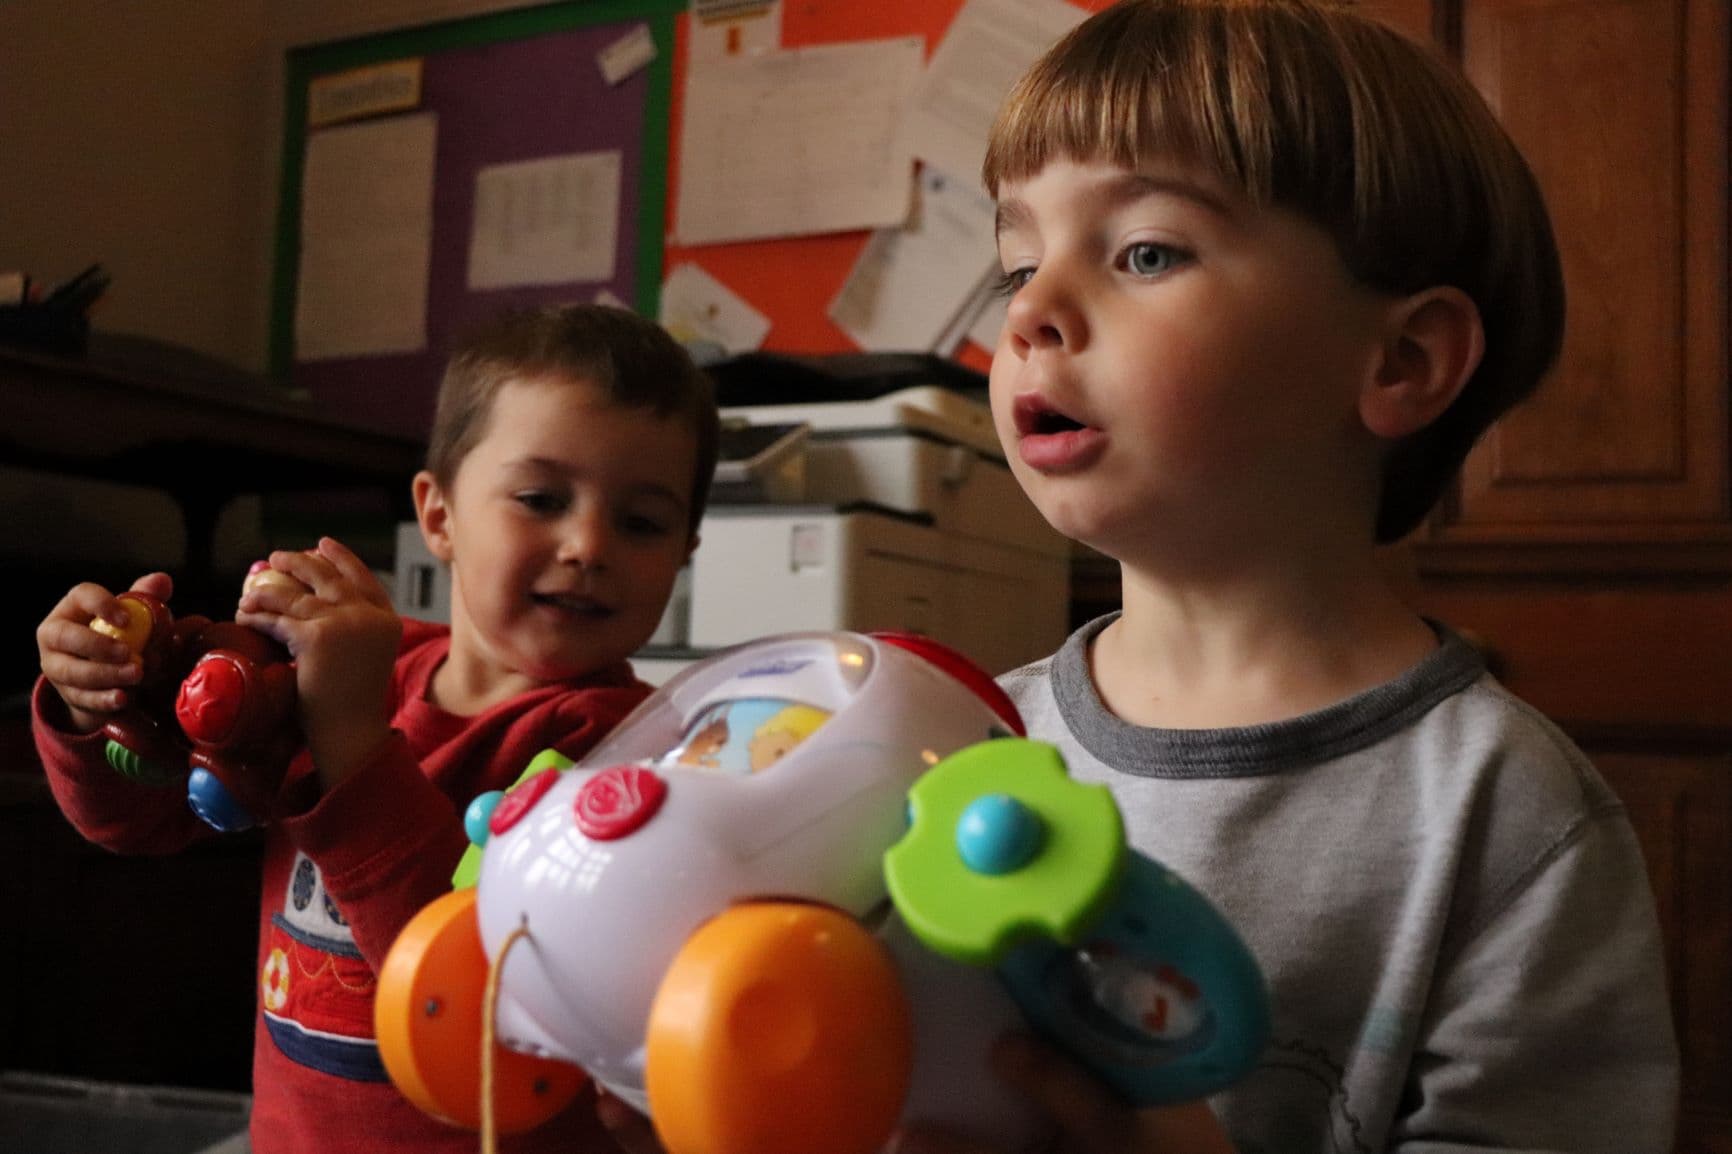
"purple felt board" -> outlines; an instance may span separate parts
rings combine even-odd
[[[308,389],[321,411],[418,438],[430,430],[436,391],[447,348],[456,336],[505,308],[590,300],[604,288],[626,303],[635,300],[639,189],[647,73],[642,70],[610,87],[596,64],[598,52],[630,32],[637,20],[546,34],[528,39],[446,50],[424,57],[422,108],[437,114],[432,245],[426,323],[428,346],[422,352],[295,362],[293,383]],[[485,167],[555,155],[611,150],[621,153],[621,181],[614,275],[610,281],[530,286],[473,292],[465,286],[477,174]]]

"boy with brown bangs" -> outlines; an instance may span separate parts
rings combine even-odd
[[[353,552],[328,537],[310,552],[276,551],[269,564],[296,580],[245,592],[235,619],[277,637],[292,652],[306,751],[292,763],[264,838],[250,1149],[257,1154],[474,1151],[474,1135],[428,1117],[387,1082],[374,1037],[374,978],[399,930],[427,903],[446,891],[467,843],[461,815],[474,796],[511,785],[534,755],[550,747],[578,759],[650,693],[627,661],[656,629],[679,569],[694,548],[717,453],[718,417],[710,383],[676,341],[652,322],[621,309],[577,306],[506,314],[471,336],[452,356],[440,389],[426,470],[414,477],[413,492],[424,540],[452,570],[451,625],[399,620],[381,584]],[[92,623],[124,624],[123,610],[107,590],[91,582],[71,589],[37,629],[42,676],[33,698],[35,740],[57,802],[82,836],[117,853],[171,853],[213,833],[188,810],[185,790],[151,788],[122,777],[104,761],[101,725],[136,693],[140,663]],[[533,1132],[504,1139],[501,1150],[569,1153],[612,1148],[589,1099]],[[144,575],[132,587],[166,601],[172,590],[167,573]]]
[[[1322,0],[1127,0],[1083,22],[1024,77],[998,114],[984,167],[1011,304],[990,377],[994,417],[1017,479],[1054,527],[1120,562],[1123,609],[1080,628],[1055,655],[1002,677],[1034,736],[1059,745],[1076,777],[1112,788],[1136,845],[1198,886],[1238,926],[1266,971],[1274,1006],[1271,1040],[1256,1070],[1207,1106],[1133,1112],[1055,1053],[1019,1038],[1001,1048],[1005,1076],[1059,1119],[1067,1151],[1669,1151],[1678,1072],[1657,923],[1642,858],[1622,806],[1567,737],[1491,679],[1475,650],[1444,625],[1415,616],[1381,578],[1373,546],[1406,536],[1429,510],[1479,433],[1537,386],[1560,349],[1564,288],[1548,218],[1534,177],[1482,101],[1451,67],[1368,18]],[[908,1134],[901,1149],[974,1149],[962,1136]]]

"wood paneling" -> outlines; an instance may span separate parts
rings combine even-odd
[[[1460,36],[1465,71],[1498,113],[1537,173],[1552,211],[1569,290],[1567,329],[1561,364],[1536,397],[1500,422],[1469,461],[1443,534],[1470,539],[1483,530],[1527,540],[1652,539],[1656,523],[1723,534],[1729,512],[1726,341],[1727,6],[1719,0],[1469,0],[1462,8]]]
[[[1587,747],[1607,780],[1624,800],[1644,849],[1667,944],[1672,1003],[1683,1060],[1684,1124],[1679,1149],[1712,1149],[1732,1138],[1732,984],[1727,981],[1726,960],[1732,956],[1732,755],[1677,755],[1602,751],[1589,742]]]
[[[1679,1152],[1732,1154],[1732,807],[1732,426],[1728,418],[1728,78],[1732,25],[1726,0],[1438,0],[1437,38],[1452,50],[1529,159],[1552,211],[1567,283],[1567,331],[1560,365],[1535,398],[1493,428],[1467,462],[1456,493],[1414,542],[1416,604],[1476,637],[1510,688],[1559,722],[1590,754],[1626,803],[1645,855],[1665,938],[1684,1069]]]
[[[1732,578],[1623,580],[1481,574],[1469,578],[1422,578],[1414,597],[1421,609],[1460,628],[1482,647],[1505,684],[1563,726],[1586,750],[1627,805],[1647,862],[1668,952],[1673,1007],[1683,1059],[1683,1114],[1677,1150],[1695,1152],[1732,1149],[1732,928]]]
[[[1416,40],[1427,42],[1432,41],[1434,28],[1434,17],[1432,0],[1362,0],[1359,6],[1380,20],[1401,30]]]

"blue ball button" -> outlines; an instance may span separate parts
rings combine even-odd
[[[490,835],[489,824],[492,814],[504,796],[504,791],[495,790],[478,795],[466,809],[464,817],[465,832],[470,842],[477,847],[484,847]]]
[[[1039,854],[1044,838],[1044,825],[1039,815],[1025,804],[1006,794],[989,794],[977,798],[965,808],[956,825],[956,843],[964,864],[975,873],[997,875],[1013,872],[1033,860]]]
[[[195,813],[212,828],[227,833],[244,831],[256,824],[253,817],[216,776],[203,767],[194,768],[188,779],[188,801]]]

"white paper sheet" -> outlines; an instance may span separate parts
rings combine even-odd
[[[647,24],[640,23],[632,28],[626,35],[608,45],[597,54],[598,67],[608,85],[615,85],[639,71],[655,59],[657,52],[653,37]]]
[[[689,70],[684,105],[676,234],[681,244],[699,244],[899,225],[908,214],[913,168],[897,127],[920,68],[923,42],[917,36],[884,40],[826,45],[764,55],[711,61]]]
[[[995,282],[984,279],[982,284],[977,286],[962,307],[950,320],[936,342],[933,351],[943,356],[952,356],[969,336],[985,302],[983,291],[986,285]]]
[[[426,308],[430,262],[436,117],[428,112],[321,130],[308,137],[301,201],[301,241],[295,327],[296,355],[300,361],[418,351],[426,346]]]
[[[1049,47],[1088,15],[1062,0],[967,0],[948,30],[921,79],[904,122],[907,143],[916,158],[971,181],[977,178],[984,158],[986,139],[999,106],[1017,79]]]
[[[688,262],[672,269],[662,286],[659,310],[659,323],[680,341],[709,340],[721,345],[730,353],[752,351],[761,346],[771,326],[769,319],[698,265]]]
[[[782,0],[693,0],[688,28],[688,64],[693,67],[717,58],[758,55],[779,50],[782,40]]]
[[[622,157],[615,151],[554,156],[483,168],[478,172],[466,284],[472,290],[610,280],[615,270]]]
[[[310,129],[343,121],[414,109],[421,101],[423,62],[419,57],[348,70],[341,73],[314,78],[309,84],[307,98],[307,123]]]
[[[1000,278],[995,269],[993,274],[988,277],[978,296],[979,307],[966,334],[968,340],[989,352],[995,350],[1007,317],[1009,297],[999,290]]]
[[[877,231],[868,242],[829,309],[829,317],[862,348],[875,351],[936,350],[949,326],[974,296],[975,290],[997,259],[994,245],[995,205],[970,184],[928,167],[921,172],[915,209],[906,227]]]

